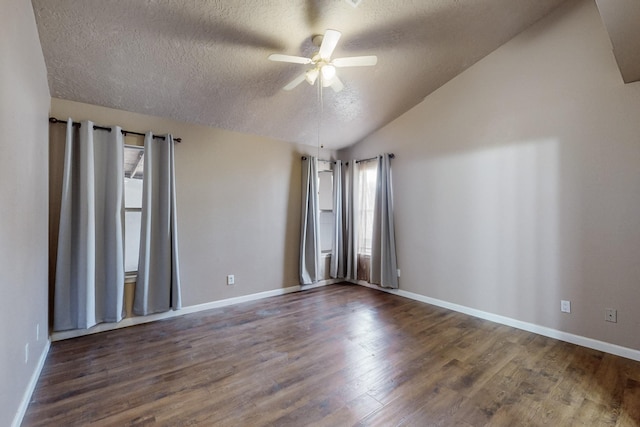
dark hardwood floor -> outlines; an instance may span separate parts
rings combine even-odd
[[[335,285],[54,343],[24,420],[23,426],[105,426],[182,425],[227,426],[305,425],[507,426],[547,425],[552,426],[640,426],[640,363],[475,318],[386,293],[354,285]]]

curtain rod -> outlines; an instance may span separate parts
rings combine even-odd
[[[354,161],[357,163],[365,162],[375,160],[379,157],[375,157],[358,160]],[[318,159],[319,162],[327,162],[335,164],[337,162],[329,160]],[[391,159],[395,158],[395,154],[390,152],[389,157]],[[307,159],[306,155],[301,157],[302,161]],[[344,164],[348,165],[348,161]]]
[[[141,136],[145,136],[145,134],[143,133],[125,130],[121,130],[122,134],[126,136],[128,134],[138,135]],[[68,121],[60,120],[54,117],[50,117],[49,122],[54,124],[58,123],[62,123],[66,124]],[[103,130],[111,132],[111,128],[94,125],[93,128],[95,130]],[[165,140],[165,136],[154,135],[153,138]],[[80,127],[82,123],[74,122],[72,126],[76,126]],[[182,141],[181,138],[173,138],[174,141],[179,143]]]
[[[331,163],[335,164],[335,161],[330,160],[318,159],[316,160],[319,162],[324,162]],[[301,158],[302,160],[306,160],[307,158],[306,156],[302,156]]]
[[[357,160],[354,162],[358,163],[370,161],[375,160],[378,158],[377,156],[375,157],[365,159]],[[392,152],[391,154],[390,152],[389,157],[391,159],[395,158],[395,156]]]
[[[377,156],[375,157],[365,159],[357,160],[356,159],[355,163],[367,162],[368,161],[376,160],[378,158]],[[389,158],[391,159],[395,158],[395,154],[393,153],[389,153]],[[345,165],[349,166],[349,162],[346,162]]]

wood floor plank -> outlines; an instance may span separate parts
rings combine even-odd
[[[368,288],[342,284],[216,309],[143,325],[53,343],[24,420],[23,426],[180,426],[187,425],[222,426],[349,426],[430,425],[453,426],[573,425],[640,426],[640,363],[587,349]]]

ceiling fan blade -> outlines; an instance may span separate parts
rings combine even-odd
[[[330,86],[336,93],[341,91],[344,87],[344,85],[340,79],[336,76],[335,76],[332,81],[330,85]]]
[[[330,58],[342,34],[336,30],[327,29],[323,37],[319,52],[319,56],[323,59],[328,61]]]
[[[267,58],[272,61],[292,63],[303,64],[309,64],[313,61],[309,58],[304,57],[287,55],[279,54],[272,54]]]
[[[283,87],[283,90],[289,91],[293,89],[303,82],[306,78],[306,70],[305,72],[298,76],[293,80]]]
[[[331,63],[336,67],[344,67],[367,66],[372,66],[377,64],[377,56],[373,55],[369,56],[364,56],[352,57],[338,58],[334,59]]]

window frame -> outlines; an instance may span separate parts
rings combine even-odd
[[[126,266],[127,256],[127,241],[126,237],[127,233],[126,226],[126,214],[130,212],[142,212],[142,199],[140,202],[140,207],[128,207],[126,200],[127,200],[126,193],[127,185],[125,180],[124,185],[124,191],[125,193],[123,205],[124,219],[124,234],[125,238],[124,245],[124,250],[125,272],[126,277],[131,278],[137,277],[138,270],[137,269],[137,265],[135,270],[127,270]],[[137,164],[128,177],[126,167],[123,175],[123,179],[138,180],[144,182],[144,172],[141,178],[135,178],[141,163],[144,169],[144,145],[128,144],[124,143],[124,149],[130,149],[142,152],[142,154],[138,160]],[[136,249],[139,259],[139,247],[140,239],[138,236],[138,248]]]

